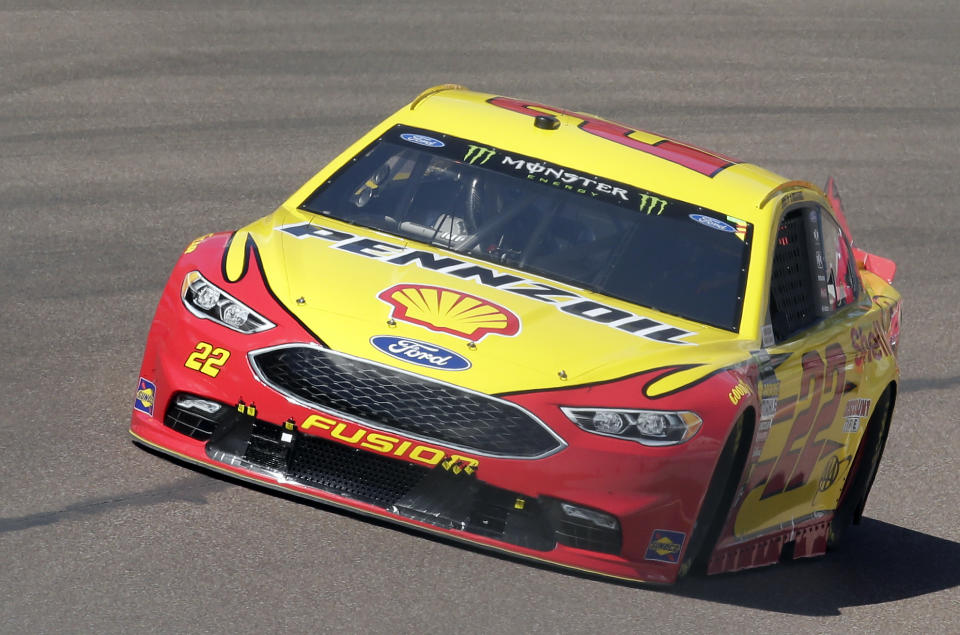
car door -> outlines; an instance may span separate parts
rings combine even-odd
[[[764,444],[751,456],[742,502],[734,524],[734,534],[740,538],[794,526],[805,521],[822,518],[836,506],[865,425],[870,402],[859,395],[864,375],[864,359],[856,340],[868,337],[877,312],[862,287],[850,246],[832,215],[817,204],[807,202],[787,209],[782,215],[775,238],[768,321],[764,331],[764,348],[757,356],[761,363],[759,386],[762,406],[757,431]]]

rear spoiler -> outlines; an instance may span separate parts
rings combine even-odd
[[[890,284],[894,279],[897,267],[894,261],[867,252],[856,247],[843,210],[842,200],[832,175],[827,181],[824,190],[826,197],[834,212],[835,216],[849,240],[853,249],[854,256],[860,268],[872,272]]]

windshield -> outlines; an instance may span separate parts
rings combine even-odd
[[[752,227],[741,220],[615,181],[504,150],[429,131],[398,126],[366,148],[305,200],[302,209],[553,279],[681,317],[734,331],[738,330]]]

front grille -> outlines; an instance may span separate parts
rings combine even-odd
[[[291,346],[252,354],[252,362],[257,372],[266,383],[280,392],[323,409],[329,409],[385,427],[482,454],[522,458],[541,457],[563,447],[563,443],[546,429],[540,421],[512,404],[418,376],[309,346]]]
[[[441,464],[429,467],[355,448],[264,421],[225,404],[214,414],[199,413],[178,399],[172,400],[165,417],[165,423],[179,433],[206,441],[205,450],[208,457],[219,462],[258,472],[287,483],[297,483],[346,498],[370,504],[391,513],[446,529],[454,529],[539,551],[550,551],[560,544],[607,553],[616,553],[620,547],[620,531],[580,525],[580,520],[566,517],[561,510],[561,500],[529,497],[484,483],[477,476],[446,471]]]
[[[575,518],[564,518],[558,522],[556,533],[557,541],[568,546],[593,551],[608,553],[619,553],[621,546],[621,533],[619,529],[612,529],[598,526],[586,520]]]
[[[404,496],[430,472],[428,468],[366,452],[314,437],[303,436],[299,441],[290,462],[289,474],[295,479],[313,487],[387,508]]]
[[[183,407],[179,405],[181,393],[176,399],[171,400],[171,405],[166,412],[163,422],[165,426],[179,433],[200,441],[207,441],[211,436],[227,411],[226,409],[211,413],[195,408]],[[190,394],[184,397],[192,397]]]

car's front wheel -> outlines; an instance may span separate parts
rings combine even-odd
[[[678,576],[682,577],[691,572],[705,572],[710,555],[722,529],[734,498],[739,481],[744,469],[753,435],[753,418],[751,410],[740,417],[732,428],[716,466],[698,515]]]

